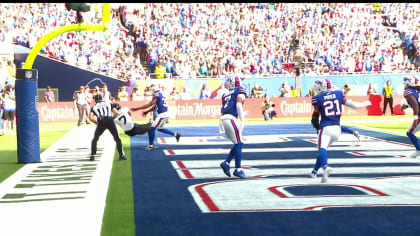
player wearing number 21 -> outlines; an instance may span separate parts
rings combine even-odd
[[[322,167],[323,173],[321,183],[327,182],[328,176],[332,172],[332,168],[328,166],[328,162],[327,149],[332,143],[337,141],[341,133],[340,120],[342,113],[342,104],[352,108],[360,108],[371,105],[370,101],[361,102],[361,103],[352,101],[346,98],[341,90],[332,90],[332,83],[327,79],[317,79],[313,85],[313,90],[318,94],[312,98],[312,104],[314,108],[311,123],[318,131],[318,156],[310,177],[315,178],[317,174],[318,169]],[[318,120],[321,115],[321,121]]]

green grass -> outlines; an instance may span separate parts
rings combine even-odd
[[[130,236],[135,234],[132,181],[132,175],[130,145],[130,138],[120,131],[120,136],[122,139],[124,150],[128,159],[127,161],[118,161],[118,152],[115,153],[113,167],[106,202],[101,235],[104,236]],[[404,136],[406,131],[412,120],[412,115],[407,115],[403,116],[342,116],[342,125]],[[6,136],[0,136],[0,183],[4,180],[24,165],[17,163],[17,144],[16,135],[8,135]],[[75,126],[75,122],[70,123],[40,123],[40,138],[41,152],[63,136]],[[262,118],[251,119],[247,119],[246,123],[250,124],[255,123],[263,123],[268,125],[271,123],[282,123],[305,122],[310,123],[310,117],[293,117],[291,118],[277,118],[271,121],[266,121]],[[219,119],[211,120],[170,120],[169,125],[189,125],[212,124],[219,124]],[[147,123],[143,121],[135,121],[139,123]]]
[[[135,235],[134,214],[134,205],[132,183],[131,153],[130,150],[130,137],[121,132],[120,135],[122,141],[125,154],[127,158],[127,161],[118,161],[119,156],[117,151],[115,154],[113,166],[110,181],[106,203],[101,233],[101,236],[126,236]]]

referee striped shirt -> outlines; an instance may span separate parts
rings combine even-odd
[[[91,112],[93,112],[97,118],[99,120],[106,117],[110,117],[112,118],[113,116],[111,104],[108,102],[103,102],[103,101],[96,104],[95,105],[91,110]]]

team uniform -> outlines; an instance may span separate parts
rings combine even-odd
[[[315,81],[313,86],[314,90],[318,92],[317,96],[312,97],[312,105],[318,108],[318,111],[313,113],[312,122],[313,126],[318,130],[319,128],[318,137],[318,155],[313,171],[312,169],[311,177],[316,177],[318,169],[321,167],[323,168],[323,176],[321,182],[325,183],[329,175],[332,171],[332,168],[328,166],[327,148],[333,143],[337,141],[342,131],[340,120],[342,113],[342,103],[353,108],[359,108],[371,105],[370,101],[360,103],[345,99],[345,96],[342,90],[335,90],[331,91],[332,86],[330,81],[327,79],[320,79]],[[321,122],[317,121],[321,115]]]
[[[242,106],[246,96],[246,92],[244,88],[240,86],[240,79],[237,77],[230,79],[230,92],[222,96],[222,103],[220,123],[220,131],[225,133],[227,137],[231,140],[234,145],[231,149],[229,154],[226,160],[219,165],[223,170],[226,175],[230,177],[230,162],[234,157],[235,161],[235,170],[233,174],[241,178],[248,178],[241,169],[242,149],[243,144],[242,139],[243,121]],[[243,99],[241,104],[237,104],[237,98],[239,97]],[[241,124],[238,120],[238,117],[241,121]]]
[[[114,122],[114,119],[111,104],[107,102],[102,101],[102,95],[96,95],[94,99],[98,102],[92,107],[90,112],[94,114],[97,118],[97,126],[95,130],[94,137],[91,144],[91,160],[94,160],[94,156],[97,150],[97,142],[99,138],[107,128],[109,130],[113,137],[116,143],[118,152],[119,152],[120,160],[125,160],[124,152],[122,147],[122,143],[116,126]],[[97,98],[100,97],[100,99]]]
[[[319,168],[322,166],[324,171],[323,178],[322,182],[326,182],[328,176],[332,169],[328,165],[328,159],[326,151],[329,146],[334,142],[338,140],[339,136],[341,133],[340,121],[342,110],[342,106],[344,95],[341,90],[336,90],[324,93],[320,93],[312,98],[312,103],[314,106],[318,106],[321,117],[321,121],[319,126],[320,130],[318,134],[318,150],[319,154],[316,161],[315,166],[312,172],[312,175],[315,176]]]
[[[128,136],[133,136],[143,134],[149,131],[151,126],[151,123],[147,124],[141,125],[134,123],[133,122],[128,109],[129,108],[125,107],[116,110],[120,110],[117,116],[114,120],[116,124],[120,126]]]
[[[413,87],[417,85],[417,80],[415,77],[411,77],[407,78],[407,77],[403,80],[404,86],[405,84],[404,96],[408,102],[408,106],[412,108],[416,106],[419,108],[419,94],[418,90]],[[420,114],[420,109],[419,109],[417,114],[414,114],[415,117],[412,123],[408,128],[407,133],[406,133],[410,140],[412,142],[416,149],[416,151],[410,155],[410,157],[415,158],[420,155],[420,146],[417,138],[415,135],[420,129],[420,119],[419,121],[418,117]],[[409,96],[412,96],[415,101],[413,105],[411,102],[412,101],[408,99]]]
[[[163,128],[169,119],[168,106],[166,102],[166,98],[162,94],[156,87],[157,86],[152,85],[151,87],[153,94],[152,102],[142,107],[134,109],[135,110],[142,109],[153,106],[155,107],[154,110],[157,114],[148,132],[149,140],[149,145],[144,149],[149,150],[157,149],[158,147],[154,143],[155,135],[157,130],[160,132],[176,137],[177,142],[179,142],[181,134]],[[154,105],[153,101],[156,101]]]

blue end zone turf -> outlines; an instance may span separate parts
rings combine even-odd
[[[227,154],[177,155],[165,155],[163,150],[171,149],[176,151],[180,149],[209,150],[222,148],[229,149],[233,144],[218,144],[221,140],[213,140],[215,145],[192,145],[182,144],[183,138],[198,136],[224,136],[218,133],[218,126],[195,127],[170,127],[175,132],[180,132],[182,136],[179,144],[160,144],[155,142],[161,149],[149,151],[143,150],[148,143],[147,135],[132,137],[131,144],[136,235],[198,235],[202,236],[225,235],[269,235],[403,235],[419,235],[420,229],[418,222],[420,215],[420,208],[409,204],[400,206],[381,206],[361,207],[355,206],[335,207],[311,210],[269,211],[235,211],[203,213],[188,188],[192,185],[223,182],[228,183],[244,183],[243,187],[236,193],[234,188],[227,188],[215,196],[226,194],[232,198],[244,203],[243,196],[250,190],[247,184],[257,180],[241,180],[226,177],[217,164],[226,158]],[[267,171],[271,168],[280,172],[299,167],[304,169],[304,173],[309,174],[316,158],[317,151],[266,152],[257,153],[244,151],[253,148],[302,148],[317,147],[313,144],[302,139],[314,139],[315,131],[310,124],[268,124],[266,125],[249,125],[245,127],[244,135],[289,134],[302,134],[288,142],[244,144],[243,163],[250,160],[258,161],[271,160],[279,160],[274,164],[265,163],[244,168],[246,174],[255,171]],[[283,198],[289,200],[304,198],[311,202],[311,196],[323,196],[327,203],[333,202],[334,196],[346,197],[350,200],[359,197],[385,199],[390,198],[389,194],[356,184],[319,184],[320,177],[315,181],[301,174],[280,174],[275,171],[266,178],[260,178],[261,182],[271,179],[278,182],[271,190],[269,196],[276,200]],[[398,173],[398,167],[415,168],[420,164],[414,163],[401,164],[396,157],[392,157],[392,162],[383,164],[379,163],[353,164],[340,163],[334,166],[337,170],[331,175],[330,180],[357,177],[368,182],[369,178],[378,177],[420,175],[417,171]],[[181,174],[196,171],[215,171],[217,177],[181,179],[171,162],[180,160],[186,164],[188,160],[201,166],[210,161],[215,161],[216,166],[181,168]],[[396,173],[340,173],[339,168],[360,167],[378,168],[389,166]],[[390,141],[410,144],[408,138],[362,130],[358,130],[360,134]],[[348,159],[364,159],[340,150],[328,151],[330,161],[336,157]],[[246,200],[252,203],[269,203],[267,199],[261,198],[257,194],[248,196]],[[281,187],[282,184],[300,178],[304,184],[297,184]],[[283,162],[295,160],[306,161],[305,164],[283,164]],[[157,132],[156,138],[176,139]],[[395,188],[403,193],[407,189],[400,189],[396,182]],[[203,188],[210,194],[210,185]],[[206,205],[212,199],[203,198]],[[374,155],[368,158],[382,158]],[[400,203],[405,204],[403,197]],[[222,203],[231,199],[221,200]],[[420,191],[420,182],[417,186]]]

